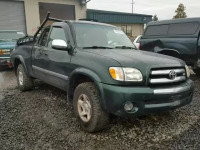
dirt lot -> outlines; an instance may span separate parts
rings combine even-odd
[[[193,76],[192,78],[195,83],[195,91],[193,103],[173,112],[128,119],[116,118],[112,118],[108,129],[100,133],[90,134],[83,132],[78,125],[73,113],[71,104],[65,101],[66,99],[66,93],[45,84],[40,83],[36,83],[35,88],[31,91],[23,93],[16,88],[16,82],[13,70],[8,70],[5,72],[0,72],[0,149],[3,150],[19,149],[36,150],[40,149],[49,150],[60,150],[64,149],[73,150],[73,149],[78,150],[89,149],[87,150],[102,149],[150,149],[193,149],[200,150],[200,78]]]

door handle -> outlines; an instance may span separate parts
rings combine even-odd
[[[48,54],[44,52],[41,52],[40,50],[39,55],[49,56],[48,55]]]

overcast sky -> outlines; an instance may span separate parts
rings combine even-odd
[[[200,17],[200,0],[134,0],[135,4],[134,5],[134,13],[148,14],[152,15],[157,14],[159,19],[159,20],[170,19],[175,15],[175,10],[181,2],[182,3],[186,6],[186,12],[188,17]],[[91,0],[88,4],[87,8],[92,9],[106,10],[113,11],[127,12],[131,13],[132,11],[132,6],[131,4],[132,0]]]

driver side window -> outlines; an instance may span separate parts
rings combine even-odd
[[[41,46],[45,46],[47,42],[48,37],[50,29],[48,28],[44,30],[39,40],[38,44]]]
[[[65,33],[63,28],[59,27],[53,27],[48,41],[48,47],[51,48],[52,48],[52,44],[53,40],[64,40],[67,44],[67,41]]]

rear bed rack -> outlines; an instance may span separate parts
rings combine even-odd
[[[34,41],[37,37],[37,36],[39,33],[43,28],[47,22],[48,21],[62,22],[64,22],[64,20],[59,19],[50,17],[50,12],[48,12],[46,18],[38,29],[34,36],[33,35],[33,39]]]
[[[45,19],[40,26],[39,28],[38,26],[38,29],[34,35],[35,36],[29,36],[27,35],[21,38],[17,41],[17,45],[22,45],[29,42],[34,42],[36,39],[41,30],[44,28],[45,24],[49,21],[60,22],[64,22],[64,20],[59,19],[50,17],[50,12],[48,12],[46,18]]]

